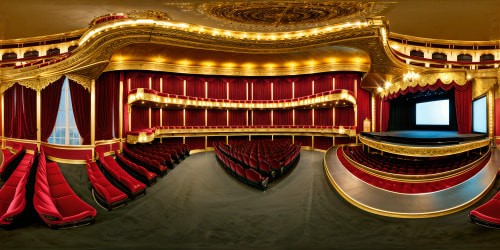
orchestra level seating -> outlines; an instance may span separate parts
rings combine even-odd
[[[94,208],[79,198],[73,191],[65,179],[60,170],[57,163],[53,162],[47,163],[43,149],[42,148],[39,158],[35,184],[35,191],[33,203],[35,210],[43,222],[52,229],[73,227],[90,224],[94,223],[97,212]]]
[[[482,226],[500,229],[500,192],[498,192],[492,199],[473,210],[469,213],[469,217],[471,222]]]

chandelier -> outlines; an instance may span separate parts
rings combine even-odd
[[[403,80],[408,82],[412,82],[418,79],[420,76],[419,74],[414,72],[415,71],[409,71],[403,75]]]

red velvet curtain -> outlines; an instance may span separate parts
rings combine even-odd
[[[210,126],[226,126],[227,124],[227,111],[225,110],[208,110],[207,113],[207,125]]]
[[[359,83],[359,76],[358,76],[354,74],[338,74],[336,75],[335,76],[335,89],[345,89],[347,90],[354,91],[354,82],[357,78]]]
[[[271,81],[273,80],[261,79],[257,79],[257,80],[253,82],[253,99],[251,100],[271,100]]]
[[[186,86],[186,95],[189,96],[196,97],[200,97],[205,98],[205,81],[199,77],[196,77],[192,79],[187,81]]]
[[[14,123],[15,116],[16,106],[14,102],[15,98],[15,87],[13,86],[5,91],[4,94],[4,109],[5,115],[4,113],[5,124],[4,122],[5,137],[13,137]]]
[[[160,79],[164,78],[163,76],[159,74],[155,74],[152,78],[152,84],[151,89],[155,90],[156,91],[160,92],[161,88],[160,88],[162,80],[164,82],[165,80],[163,79],[163,80]]]
[[[458,134],[466,134],[471,133],[472,127],[472,83],[468,83],[463,86],[457,86],[459,85],[454,86],[455,104],[457,120]]]
[[[336,107],[335,110],[335,126],[351,126],[355,125],[354,122],[355,121],[354,116],[354,111],[353,107]]]
[[[382,114],[381,127],[381,131],[384,132],[388,130],[389,119],[390,113],[390,103],[387,99],[387,101],[382,101],[382,106],[381,110]]]
[[[151,111],[151,127],[155,127],[160,126],[160,109],[156,108],[152,108]]]
[[[273,100],[291,99],[292,97],[292,82],[287,80],[287,79],[280,78],[273,82]]]
[[[136,106],[132,106],[131,119],[131,128],[130,128],[132,131],[137,130],[149,128],[149,108],[145,107]]]
[[[149,82],[149,78],[153,76],[152,74],[145,72],[137,71],[139,72],[127,72],[126,77],[128,79],[130,79],[130,90],[132,90],[138,88],[145,88],[149,89],[150,87]],[[103,76],[114,73],[112,72],[108,72],[110,73],[103,73],[103,75],[99,78],[100,80]]]
[[[229,83],[229,99],[232,100],[245,100],[247,99],[246,94],[247,93],[246,86],[247,81],[243,79],[239,78],[237,78]]]
[[[371,118],[371,110],[370,106],[371,102],[370,96],[370,92],[367,91],[358,86],[357,91],[357,122],[357,126],[356,130],[358,134],[359,133],[363,131],[363,123],[366,118],[370,120],[372,123]]]
[[[186,126],[205,126],[205,109],[186,109]]]
[[[253,110],[253,125],[271,125],[271,111],[267,110]]]
[[[331,75],[323,75],[315,80],[314,83],[314,93],[319,93],[331,90],[333,89],[333,76]]]
[[[41,103],[42,107],[41,112],[41,141],[47,142],[54,128],[56,121],[58,113],[60,102],[61,92],[64,81],[64,77],[61,77],[60,79],[49,85],[41,91]],[[76,115],[78,111],[73,108],[74,114]],[[76,101],[72,98],[73,103]],[[88,119],[89,124],[90,126],[90,119]]]
[[[208,82],[207,95],[208,98],[221,99],[227,99],[227,83],[221,79],[217,78],[215,78]]]
[[[166,93],[180,95],[184,95],[184,81],[183,79],[176,76],[167,76],[169,77],[165,77],[163,81],[163,92]]]
[[[95,87],[96,89],[96,110],[95,139],[98,140],[109,140],[118,135],[118,117],[120,105],[119,104],[119,93],[120,75],[116,72],[105,72],[96,81]],[[139,75],[131,82],[135,82],[135,87],[144,87],[145,82],[148,81],[147,88],[149,88],[149,77],[145,77],[144,75]],[[131,117],[135,120],[134,116]],[[149,118],[145,121],[148,122]],[[137,130],[137,127],[133,128]],[[139,124],[143,122],[142,120]]]
[[[295,95],[293,96],[296,98],[311,95],[312,93],[312,82],[314,79],[314,77],[310,76],[300,77],[297,81],[295,81],[294,91]]]
[[[315,109],[314,112],[314,125],[317,126],[333,126],[333,111],[331,108],[328,108],[324,109]]]
[[[273,113],[273,125],[292,125],[293,123],[293,110],[274,110]]]
[[[296,109],[295,112],[295,125],[312,125],[312,110],[310,109]]]
[[[246,126],[246,110],[229,110],[229,126]]]
[[[163,126],[183,126],[183,110],[181,109],[166,109],[163,111],[162,122]]]
[[[32,140],[36,140],[37,136],[36,112],[36,91],[23,86],[22,85],[21,91],[22,89],[22,95],[23,111],[21,115],[19,120],[21,123],[21,134],[20,138],[25,139]]]
[[[91,124],[90,117],[90,94],[85,88],[74,81],[69,79],[69,84],[71,97],[72,101],[72,106],[76,124],[79,132],[82,139],[82,145],[88,145],[91,143],[90,138],[90,128]],[[43,132],[42,135],[42,141],[47,141],[49,134],[45,140],[43,138]],[[43,93],[42,91],[42,103],[43,101]]]

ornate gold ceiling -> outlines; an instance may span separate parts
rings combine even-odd
[[[170,4],[179,6],[183,11],[191,13],[195,15],[200,15],[204,18],[213,20],[224,26],[238,30],[281,31],[305,29],[355,20],[360,20],[370,16],[378,15],[382,10],[387,9],[388,3],[382,2],[331,1],[302,1],[304,2],[286,0],[276,1],[250,2],[246,1],[224,2]]]

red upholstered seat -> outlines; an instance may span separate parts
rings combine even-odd
[[[487,202],[473,210],[469,213],[469,217],[472,223],[488,227],[500,228],[500,192],[498,192],[491,200]]]
[[[132,162],[123,156],[117,151],[115,151],[116,158],[118,163],[121,163],[121,167],[122,166],[131,174],[136,177],[142,182],[149,186],[157,182],[157,176],[156,174],[149,171],[143,167],[136,164]]]
[[[264,178],[257,172],[253,169],[246,169],[245,172],[246,179],[250,182],[251,182],[257,185],[261,185],[263,189],[264,188],[267,188],[268,181],[268,177]]]
[[[123,192],[117,188],[110,182],[106,178],[101,171],[98,166],[96,162],[88,161],[86,165],[87,173],[91,184],[95,192],[94,194],[98,202],[109,210],[125,205],[127,203],[128,199],[127,195]]]
[[[112,156],[107,156],[103,158],[105,159],[99,158],[105,170],[111,175],[118,185],[131,199],[135,199],[139,196],[146,194],[146,185],[140,182],[134,178],[130,175],[118,165]]]
[[[26,206],[26,188],[28,181],[29,174],[32,166],[33,160],[33,155],[26,154],[10,177],[2,187],[0,190],[0,227],[9,227],[16,219],[20,217],[25,210]]]
[[[35,209],[42,220],[51,228],[70,227],[93,223],[97,214],[97,211],[78,197],[69,186],[59,169],[57,163],[46,163],[45,155],[42,150],[39,158],[39,162],[36,176],[35,189],[35,193],[33,203]]]

